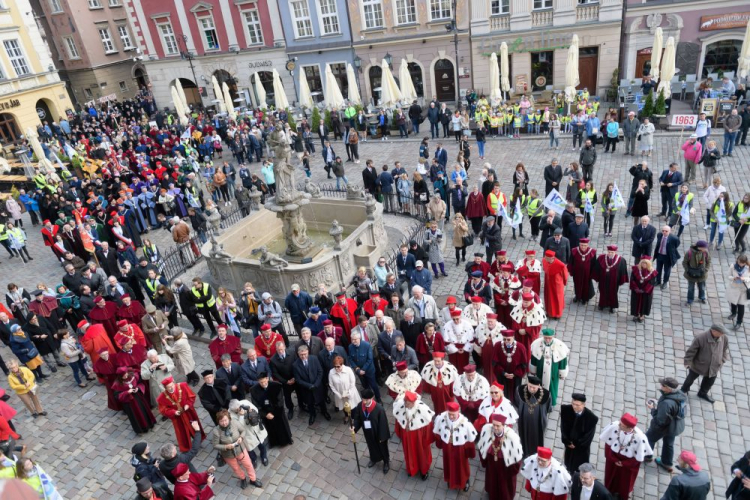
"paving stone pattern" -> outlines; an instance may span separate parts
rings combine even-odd
[[[628,316],[629,294],[626,285],[620,289],[621,310],[615,315],[596,311],[595,306],[568,305],[561,320],[548,323],[571,348],[570,374],[562,384],[561,400],[567,402],[573,392],[587,392],[590,408],[599,416],[601,428],[627,411],[637,414],[642,429],[647,427],[646,397],[657,397],[657,378],[670,375],[682,380],[685,374],[681,359],[694,334],[705,330],[713,322],[726,323],[729,308],[724,299],[725,284],[733,256],[730,250],[712,251],[713,262],[708,283],[708,304],[685,307],[686,287],[680,262],[674,270],[669,290],[655,292],[652,314],[644,324],[633,323]],[[134,435],[124,414],[116,414],[106,408],[104,388],[96,384],[83,391],[75,386],[70,369],[64,368],[40,388],[40,397],[50,416],[33,420],[15,395],[9,402],[20,411],[15,421],[31,454],[55,478],[65,498],[133,498],[132,468],[128,463],[130,446],[142,439]],[[357,473],[350,438],[338,412],[331,422],[320,419],[309,429],[306,416],[296,416],[292,424],[295,445],[270,452],[270,465],[257,470],[265,488],[240,490],[228,466],[217,471],[216,498],[253,497],[283,499],[301,492],[311,498],[484,498],[484,473],[477,460],[473,460],[470,493],[449,491],[443,481],[441,453],[433,447],[434,465],[428,481],[407,477],[403,467],[403,454],[395,435],[391,440],[392,471],[384,476],[378,467]],[[749,352],[746,332],[740,331],[729,335],[732,359],[723,369],[712,392],[717,401],[713,407],[690,394],[686,431],[676,440],[676,451],[692,449],[712,476],[714,497],[723,497],[730,465],[745,452],[750,436],[746,423],[749,417],[748,389],[743,377]],[[489,140],[486,159],[499,170],[504,192],[509,194],[513,165],[521,160],[530,172],[532,186],[543,192],[542,168],[556,155],[564,166],[578,157],[570,148],[571,136],[563,136],[561,150],[549,150],[545,140]],[[12,280],[30,289],[37,281],[58,284],[62,272],[26,217],[30,251],[35,260],[26,266],[2,253],[2,285]],[[376,166],[400,160],[411,173],[416,165],[418,140],[371,141],[360,145],[362,164],[346,163],[348,180],[361,183],[360,173],[366,158],[374,158]],[[635,158],[600,151],[594,176],[597,192],[614,179],[626,194],[632,181],[627,170]],[[750,149],[740,146],[732,158],[721,159],[720,174],[734,200],[750,190],[747,172]],[[640,500],[661,498],[671,476],[650,463],[643,466],[632,498]],[[613,241],[630,262],[630,220],[619,214],[616,220],[613,239],[603,239],[600,220],[594,220],[592,245],[600,250]],[[461,267],[456,267],[450,246],[445,253],[449,277],[434,281],[434,296],[461,294],[465,278]],[[649,162],[656,175],[678,156],[679,138],[673,134],[656,137],[654,155]],[[697,213],[683,235],[682,254],[689,243],[707,237],[701,218],[705,216],[701,190],[691,186],[696,193]],[[503,229],[504,244],[514,262],[530,247],[540,250],[538,243],[525,239],[511,240],[508,226]],[[161,444],[174,439],[170,422],[162,422],[145,438],[156,455]],[[554,447],[554,455],[562,461],[558,412],[551,413],[545,444]],[[207,347],[202,341],[192,343],[198,371],[212,366]],[[596,437],[591,460],[603,480],[604,452]],[[200,470],[212,464],[215,453],[205,444],[194,463]],[[313,166],[315,181],[326,181],[319,154],[315,154]],[[481,163],[473,147],[470,184],[476,181]],[[172,243],[168,233],[160,231],[151,235],[163,249]],[[366,446],[360,434],[358,438],[361,464],[367,464]],[[650,203],[652,213],[657,214],[661,203],[656,189]],[[444,140],[451,160],[458,154],[453,139]],[[204,410],[198,410],[207,429],[213,429]],[[339,141],[333,145],[342,156],[345,148]],[[205,274],[205,266],[199,266],[190,273]],[[0,352],[7,360],[11,353],[3,346]],[[572,299],[572,284],[566,290],[566,299]],[[389,412],[391,398],[384,396]]]

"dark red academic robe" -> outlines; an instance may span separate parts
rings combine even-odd
[[[114,364],[118,368],[123,366],[130,367],[134,373],[140,373],[142,363],[147,359],[146,350],[142,345],[135,344],[129,353],[122,351],[116,353],[113,357]],[[145,384],[145,394],[150,402],[150,388],[149,384]]]
[[[627,500],[633,489],[640,468],[641,462],[634,458],[628,458],[620,454],[613,451],[609,445],[605,445],[605,487],[613,494],[619,494],[621,499]],[[615,465],[618,461],[622,463],[622,466]]]
[[[329,336],[326,332],[325,329],[317,334],[317,337],[321,339],[321,340],[325,345],[325,340],[328,338],[333,338],[336,345],[344,347],[344,344],[342,343],[343,329],[340,327],[333,327],[333,331]]]
[[[569,273],[573,277],[574,289],[574,296],[577,301],[581,301],[585,303],[595,295],[595,290],[593,286],[592,277],[593,270],[596,264],[596,249],[589,248],[587,254],[582,254],[580,248],[577,247],[572,249],[570,262],[567,264]]]
[[[480,458],[481,465],[486,468],[485,489],[491,500],[514,500],[516,491],[516,479],[521,467],[522,463],[521,461],[506,467],[502,450],[495,451],[491,445],[487,452],[487,459]]]
[[[136,300],[131,300],[130,306],[122,305],[118,307],[117,314],[118,319],[124,319],[131,323],[140,325],[144,316],[146,315],[146,311],[142,304]]]
[[[474,401],[470,401],[460,397],[456,396],[455,398],[459,405],[461,409],[461,413],[473,424],[477,420],[478,416],[478,411],[481,404],[483,400]]]
[[[515,404],[516,387],[522,385],[522,380],[528,371],[528,356],[527,351],[523,344],[516,342],[516,348],[512,355],[506,349],[504,342],[499,342],[494,345],[492,361],[494,378],[504,387],[504,397],[508,398],[512,404]],[[505,374],[512,374],[514,378],[507,378]],[[507,360],[510,354],[510,361]]]
[[[435,441],[437,448],[442,450],[444,475],[444,479],[448,484],[448,488],[462,490],[465,486],[470,477],[470,470],[469,459],[475,458],[476,452],[476,447],[472,441],[460,446],[445,443],[440,437],[436,437]]]
[[[117,307],[115,303],[106,301],[104,307],[96,306],[89,312],[89,320],[95,324],[102,324],[113,342],[118,329],[116,324],[117,322]]]
[[[526,279],[532,280],[533,284],[532,290],[539,296],[541,292],[541,272],[531,272],[527,266],[524,259],[524,265],[520,266],[516,271],[516,273],[519,279],[522,283]]]
[[[542,326],[542,325],[530,327],[526,325],[525,319],[519,323],[513,320],[512,328],[516,333],[515,337],[516,341],[523,345],[527,357],[526,362],[528,365],[531,356],[530,347],[534,340],[538,339]],[[520,329],[524,329],[526,333],[521,335]]]
[[[606,255],[600,255],[597,260],[597,265],[592,276],[599,284],[599,302],[598,307],[601,309],[605,307],[614,308],[619,308],[618,291],[620,286],[628,281],[627,265],[624,259],[617,254],[613,260]]]
[[[638,266],[632,266],[630,282],[631,297],[630,306],[632,316],[646,316],[650,314],[652,303],[654,287],[653,284],[657,276],[656,270],[645,271]]]
[[[429,472],[432,462],[431,444],[434,440],[433,427],[432,422],[416,430],[405,430],[396,420],[395,427],[395,432],[397,436],[402,442],[405,460],[404,460],[408,476],[413,476],[418,473],[425,474]]]
[[[349,335],[351,331],[357,324],[357,316],[356,312],[358,305],[354,299],[348,298],[346,300],[346,306],[342,306],[338,301],[332,306],[330,313],[331,319],[342,327],[344,331],[347,345],[349,342]]]
[[[420,386],[424,394],[425,393],[430,394],[433,404],[433,408],[437,416],[445,411],[446,411],[446,403],[454,401],[453,390],[453,382],[447,385],[443,384],[439,386],[433,386],[423,380]]]
[[[494,348],[494,344],[491,338],[489,336],[485,341],[484,345],[481,346],[481,354],[480,356],[481,360],[482,372],[487,379],[490,385],[496,380],[492,368],[492,363]]]
[[[200,429],[202,440],[206,437],[194,406],[196,397],[189,387],[187,383],[177,383],[174,392],[170,394],[166,391],[162,392],[157,398],[158,409],[161,414],[171,420],[174,428],[179,447],[181,452],[186,452],[191,449],[192,439],[196,432],[191,425],[192,420],[198,422]],[[187,404],[188,410],[183,409]]]
[[[115,395],[112,387],[116,380],[116,371],[117,367],[111,356],[110,359],[106,361],[102,358],[100,358],[94,363],[93,367],[94,371],[103,382],[107,391],[108,401],[108,406],[111,410],[118,411],[122,410],[122,405]]]
[[[224,341],[217,337],[209,345],[209,350],[217,368],[221,366],[221,356],[224,354],[231,354],[231,361],[242,365],[242,348],[240,339],[232,335],[227,335]]]
[[[207,484],[208,473],[195,473],[191,472],[189,476],[188,481],[184,482],[176,481],[174,488],[174,500],[208,500],[214,497],[214,494],[210,486],[200,487]]]
[[[544,299],[546,314],[551,318],[561,318],[565,307],[565,289],[569,276],[567,266],[556,257],[552,263],[548,262],[545,258],[543,261],[543,267],[545,276]]]
[[[513,276],[507,279],[502,278],[500,275],[496,275],[494,279],[494,284],[501,289],[499,293],[494,287],[493,290],[493,298],[496,312],[498,316],[498,321],[506,326],[510,325],[512,322],[510,315],[513,305],[509,303],[511,295],[510,284],[513,280]]]
[[[156,420],[151,410],[149,400],[144,397],[145,384],[140,382],[140,374],[134,373],[130,383],[116,381],[113,385],[112,389],[119,401],[123,405],[123,409],[127,416],[135,433],[140,434],[146,433],[155,426]],[[137,388],[138,392],[133,393],[128,392],[132,388]]]
[[[500,276],[501,270],[501,266],[505,264],[512,266],[511,274],[515,273],[515,264],[506,259],[506,261],[501,263],[495,258],[490,266],[490,273],[496,277]]]
[[[424,332],[418,336],[415,349],[421,369],[427,363],[433,360],[433,352],[445,352],[445,343],[443,337],[439,332],[435,332],[431,338],[428,338]]]

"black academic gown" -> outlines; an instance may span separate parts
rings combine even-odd
[[[352,421],[355,432],[362,428],[365,437],[371,461],[376,463],[382,461],[388,464],[390,460],[388,446],[388,441],[390,437],[390,431],[386,413],[382,406],[376,403],[372,411],[366,414],[363,409],[362,403],[355,406],[352,410]]]
[[[263,419],[263,423],[267,430],[270,447],[283,446],[293,444],[293,440],[291,431],[284,406],[283,391],[282,385],[277,382],[269,382],[266,389],[262,388],[260,384],[257,384],[250,389],[251,402],[255,405]],[[273,415],[273,419],[266,418],[269,413]]]
[[[518,422],[518,432],[524,451],[524,458],[534,454],[539,446],[544,446],[544,436],[547,425],[550,408],[551,404],[549,391],[542,388],[534,395],[530,395],[527,390],[527,385],[525,384],[518,387],[516,397],[516,406],[519,417]],[[536,399],[541,391],[544,391],[540,400],[535,404]],[[525,401],[528,397],[529,402]]]
[[[581,464],[589,462],[590,452],[590,446],[595,434],[598,418],[592,411],[587,408],[584,409],[580,416],[577,416],[571,404],[561,405],[560,421],[560,425],[562,437],[562,441],[565,446],[564,463],[570,474],[575,473]],[[575,448],[568,448],[569,444],[573,444]]]
[[[198,396],[203,406],[211,417],[215,425],[218,425],[216,414],[221,410],[227,410],[231,396],[230,386],[222,379],[215,379],[212,387],[205,384],[198,390]]]

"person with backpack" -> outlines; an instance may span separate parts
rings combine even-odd
[[[679,382],[673,377],[659,378],[661,397],[656,401],[649,399],[647,405],[652,418],[650,426],[646,433],[650,448],[653,449],[657,441],[662,440],[662,448],[661,457],[656,458],[656,464],[672,474],[673,470],[674,441],[685,429],[685,417],[687,397],[679,388]],[[653,455],[645,457],[645,462],[652,462]]]
[[[683,260],[684,276],[688,283],[687,301],[685,305],[689,306],[693,303],[695,296],[695,287],[697,283],[700,303],[706,304],[706,291],[705,287],[711,262],[711,258],[708,252],[708,243],[704,240],[699,240],[696,244],[692,245],[687,251]]]

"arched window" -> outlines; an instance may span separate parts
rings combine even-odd
[[[370,88],[372,95],[373,100],[377,103],[380,99],[381,94],[382,74],[382,68],[379,66],[372,66],[369,70],[368,75],[370,84]]]
[[[706,78],[710,74],[717,73],[720,68],[724,72],[736,72],[738,68],[738,60],[742,45],[742,40],[737,39],[735,40],[724,40],[712,43],[707,46],[703,65],[702,78]]]
[[[333,63],[335,64],[330,64],[331,70],[342,94],[343,98],[348,98],[348,77],[346,71],[346,63]]]
[[[436,94],[439,101],[455,101],[455,93],[456,89],[455,84],[455,72],[453,63],[447,59],[440,59],[435,63],[434,70],[434,75]]]
[[[424,97],[424,89],[423,76],[421,68],[417,63],[412,62],[408,64],[408,68],[416,93],[418,97]]]
[[[0,116],[0,140],[5,144],[13,143],[20,139],[21,133],[16,120],[15,116],[9,113],[2,113]]]

